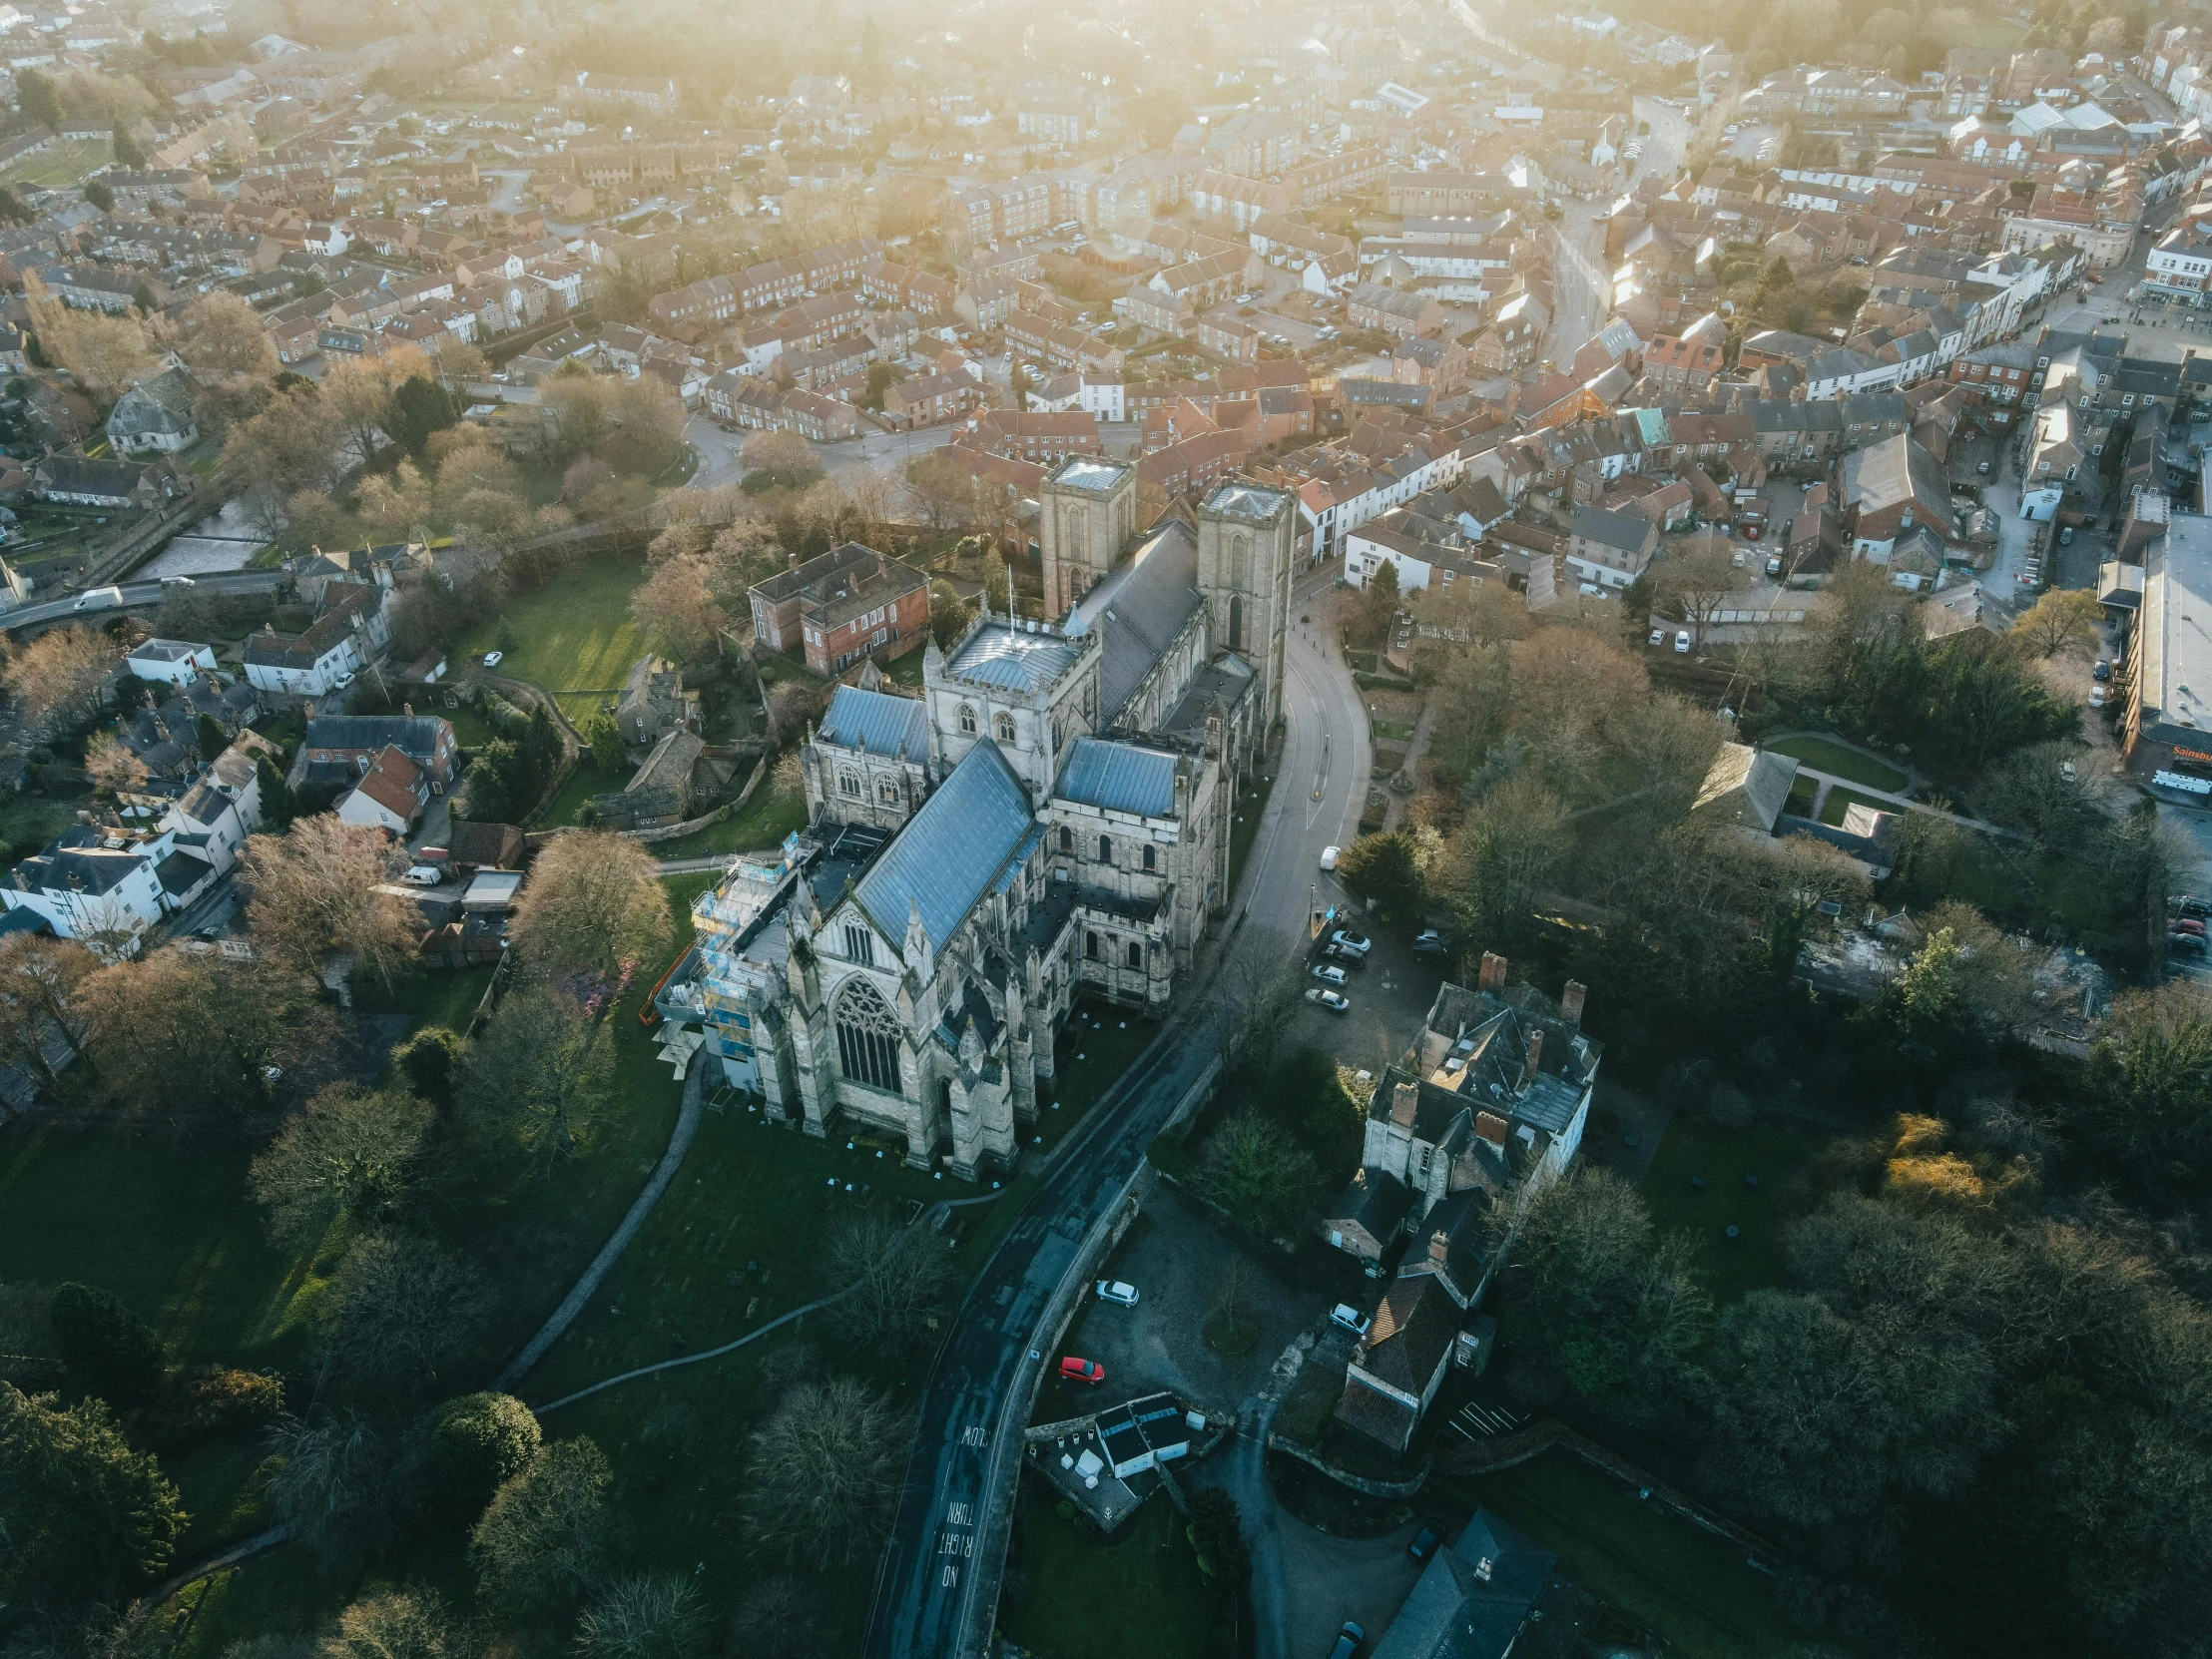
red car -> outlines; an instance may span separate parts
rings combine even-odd
[[[1742,535],[1745,540],[1757,542],[1763,534],[1763,527],[1755,521],[1744,525],[1742,529]]]
[[[1064,1379],[1089,1382],[1094,1384],[1103,1382],[1106,1374],[1101,1364],[1072,1356],[1065,1356],[1059,1363],[1060,1376]]]
[[[2183,917],[2168,921],[2168,932],[2205,937],[2207,929],[2204,922],[2198,918]]]

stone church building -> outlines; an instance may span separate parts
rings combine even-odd
[[[841,686],[802,752],[811,824],[775,867],[742,861],[697,905],[698,975],[662,998],[671,1019],[702,1019],[730,1081],[764,1095],[769,1112],[819,1135],[866,1128],[903,1136],[912,1166],[1011,1167],[1053,1067],[1053,1035],[1082,991],[1153,1011],[1165,1007],[1228,898],[1230,828],[1239,785],[1280,723],[1297,511],[1290,493],[1235,481],[1138,529],[1135,467],[1087,456],[1062,463],[1042,487],[1044,587],[1053,622],[980,614],[950,649],[926,648],[921,699]]]

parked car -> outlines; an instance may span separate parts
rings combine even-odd
[[[347,689],[354,682],[356,675],[350,671],[339,676],[334,683],[334,688],[341,691]]]
[[[1364,969],[1366,962],[1363,953],[1330,943],[1323,946],[1320,955],[1325,960],[1340,963],[1348,969]]]
[[[503,652],[496,650],[485,654],[482,660],[482,666],[488,669],[496,668],[503,659]]]
[[[1063,1379],[1088,1382],[1094,1384],[1102,1383],[1106,1378],[1103,1364],[1073,1356],[1064,1356],[1059,1364],[1059,1374]]]
[[[1096,1284],[1096,1294],[1099,1300],[1111,1302],[1124,1307],[1133,1307],[1139,1304],[1140,1294],[1135,1287],[1125,1282],[1113,1281],[1101,1281]]]
[[[1673,650],[1676,654],[1687,654],[1691,648],[1691,636],[1688,630],[1680,630],[1675,633]]]
[[[1305,999],[1339,1014],[1350,1012],[1351,1000],[1339,991],[1316,987],[1305,991]]]
[[[2168,949],[2201,957],[2206,956],[2208,943],[2204,936],[2195,934],[2168,933]]]
[[[1443,1528],[1440,1520],[1424,1519],[1407,1547],[1408,1554],[1415,1562],[1424,1561],[1441,1540]]]
[[[1977,465],[1976,472],[1980,475],[1986,475],[1991,472],[1992,464],[1989,460],[1982,460]]]
[[[1655,628],[1651,630],[1647,644],[1652,648],[1662,647],[1666,639],[1666,631],[1662,628]]]
[[[1340,1303],[1334,1308],[1330,1317],[1332,1323],[1358,1337],[1365,1337],[1370,1325],[1370,1318],[1362,1315],[1350,1305]]]
[[[405,871],[402,878],[406,883],[421,886],[433,886],[438,884],[443,877],[443,871],[432,865],[414,864]]]
[[[1745,540],[1755,542],[1759,540],[1763,533],[1763,526],[1756,522],[1749,522],[1744,525],[1742,534]]]
[[[1348,1620],[1343,1625],[1336,1641],[1330,1652],[1329,1659],[1353,1659],[1365,1638],[1364,1628],[1357,1623]]]
[[[2111,675],[2111,665],[2108,659],[2098,659],[2092,667],[2092,680],[2099,683],[2109,682]]]
[[[1770,578],[1779,577],[1783,572],[1783,560],[1780,554],[1771,554],[1766,562],[1765,573]]]
[[[2204,920],[2192,917],[2177,917],[2169,923],[2169,931],[2203,937],[2208,933]]]
[[[1439,930],[1425,929],[1417,935],[1412,944],[1412,953],[1441,955],[1446,953],[1446,947]]]
[[[1348,930],[1340,929],[1331,934],[1331,943],[1364,957],[1372,947],[1373,940],[1368,937]]]
[[[1324,848],[1320,861],[1320,868],[1325,872],[1332,871],[1336,869],[1341,850],[1339,846],[1331,845]]]
[[[2059,545],[2064,546],[2070,545],[2074,538],[2074,530],[2072,526],[2066,526],[2061,528],[2058,539]]]
[[[1348,982],[1345,970],[1339,966],[1325,963],[1315,965],[1311,970],[1311,976],[1331,986],[1341,988]]]

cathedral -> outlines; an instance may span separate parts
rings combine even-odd
[[[949,650],[926,647],[921,699],[841,685],[801,751],[811,823],[774,864],[742,859],[696,904],[697,964],[660,998],[671,1021],[699,1021],[730,1082],[762,1095],[770,1115],[820,1135],[872,1131],[904,1138],[907,1163],[973,1177],[984,1167],[1011,1168],[1053,1069],[1053,1036],[1080,993],[1160,1011],[1228,902],[1230,828],[1239,787],[1282,721],[1284,660],[1297,512],[1288,492],[1233,481],[1139,529],[1134,466],[1078,457],[1052,471],[1041,491],[1045,622],[981,612]]]

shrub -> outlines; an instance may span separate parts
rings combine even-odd
[[[151,1402],[141,1428],[146,1438],[163,1451],[183,1450],[237,1430],[261,1428],[276,1420],[284,1407],[284,1384],[279,1377],[206,1365],[186,1368],[172,1376]]]
[[[110,1292],[70,1282],[57,1289],[51,1308],[51,1321],[71,1376],[89,1389],[126,1405],[142,1400],[160,1380],[164,1363],[161,1341],[150,1326],[120,1303]]]
[[[507,1393],[481,1392],[449,1399],[428,1413],[426,1472],[435,1502],[453,1513],[473,1516],[480,1513],[500,1486],[527,1468],[542,1445],[540,1425],[526,1404]]]
[[[409,1091],[441,1108],[450,1105],[458,1069],[466,1048],[466,1038],[448,1028],[433,1026],[415,1032],[392,1051],[391,1062]]]

